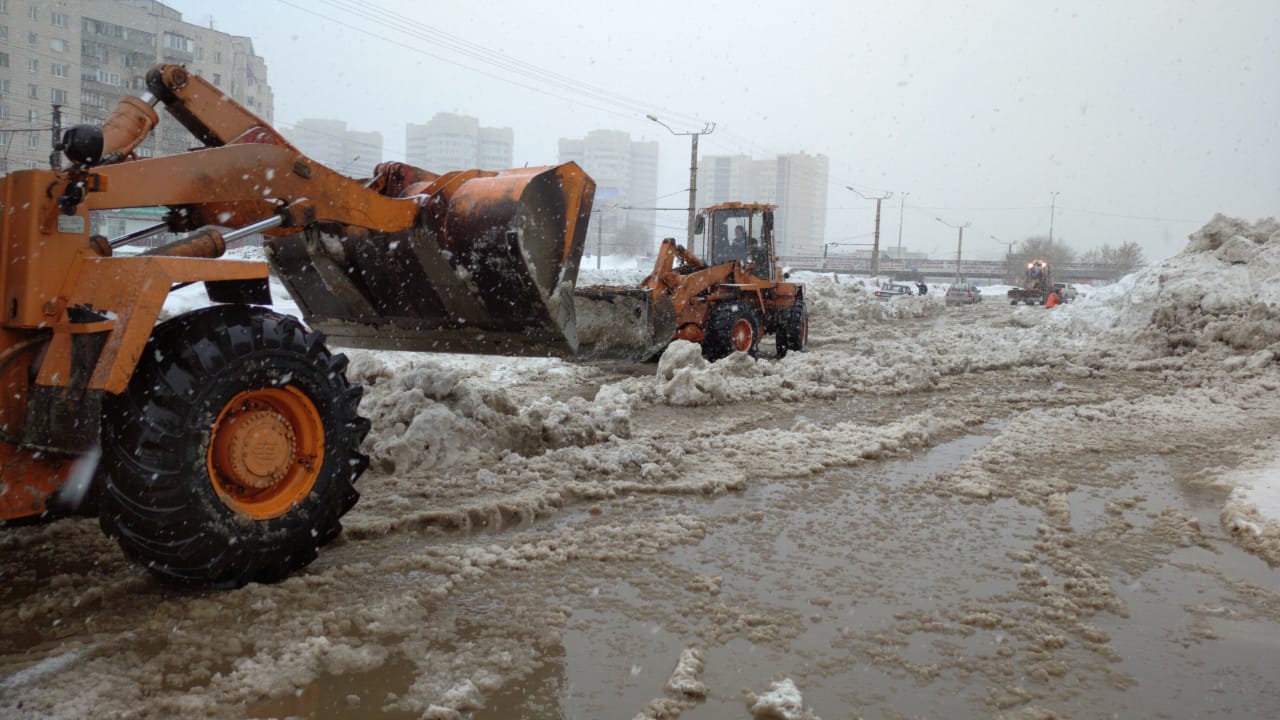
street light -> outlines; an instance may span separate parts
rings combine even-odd
[[[945,221],[941,217],[936,217],[936,221],[953,228],[957,228],[959,232],[957,246],[956,271],[956,281],[958,284],[961,280],[961,254],[963,235],[963,230],[971,224],[970,221],[960,225],[954,225]]]
[[[900,216],[898,238],[897,258],[900,262],[903,258],[902,249],[902,232],[905,204],[905,199],[909,194],[909,192],[904,192],[901,197],[900,202]]]
[[[1016,277],[1016,274],[1012,272],[1012,263],[1011,252],[1012,246],[1016,244],[1016,242],[1008,242],[1004,241],[993,235],[988,236],[999,244],[1003,244],[1007,246],[1006,259],[1006,272],[1010,274],[1011,277]]]
[[[879,268],[879,248],[881,205],[882,201],[891,197],[893,192],[887,192],[882,196],[868,196],[857,190],[851,186],[845,185],[847,189],[865,199],[876,201],[876,212],[874,238],[871,265],[871,274],[873,278],[878,276]]]
[[[1056,207],[1056,198],[1060,193],[1057,191],[1051,191],[1051,219],[1049,231],[1048,243],[1050,250],[1053,242],[1053,237],[1054,219]],[[1049,254],[1046,251],[1046,256]]]
[[[700,135],[712,133],[716,127],[715,123],[706,123],[701,131],[678,132],[652,114],[647,114],[646,118],[662,126],[674,135],[680,136],[685,135],[691,136],[691,160],[687,236],[686,248],[692,248],[693,244],[696,208],[696,181],[698,150],[698,140]]]

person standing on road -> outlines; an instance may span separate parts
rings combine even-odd
[[[918,295],[923,296],[927,295],[928,291],[927,285],[921,280],[917,282]]]
[[[1060,304],[1060,298],[1057,292],[1055,291],[1050,293],[1046,300],[1045,304],[1046,308],[1052,308],[1059,304]]]

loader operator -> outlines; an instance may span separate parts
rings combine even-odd
[[[729,245],[727,255],[727,259],[746,261],[748,248],[748,240],[745,230],[741,225],[734,228],[734,236]]]

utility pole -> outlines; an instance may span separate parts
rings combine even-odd
[[[953,228],[957,228],[959,232],[957,246],[956,269],[956,282],[958,283],[962,281],[961,270],[961,258],[963,235],[963,230],[972,223],[966,222],[960,225],[954,225],[945,221],[939,217],[935,217],[936,221]]]
[[[1016,273],[1013,272],[1012,267],[1011,249],[1017,242],[1011,242],[1003,241],[994,235],[990,235],[990,238],[1000,244],[1006,245],[1006,272],[1016,280]]]
[[[909,192],[904,192],[901,197],[900,202],[900,215],[898,237],[897,258],[900,262],[903,258],[902,243],[902,233],[905,204],[905,199]]]
[[[1059,191],[1051,191],[1051,216],[1048,241],[1049,249],[1052,248],[1054,229],[1054,221],[1056,206],[1056,198],[1059,194]],[[1046,256],[1050,253],[1046,252]]]
[[[868,196],[862,193],[851,186],[845,185],[847,189],[863,198],[876,201],[876,211],[874,237],[873,247],[871,261],[871,274],[873,278],[879,275],[879,262],[881,205],[882,201],[891,197],[893,193],[888,191],[882,196]]]
[[[652,114],[645,115],[650,120],[661,125],[674,135],[691,135],[691,154],[689,200],[687,228],[687,248],[692,248],[693,244],[696,210],[696,190],[697,184],[696,180],[699,136],[711,134],[716,127],[716,123],[706,123],[701,131],[678,132]]]
[[[61,126],[61,109],[62,105],[55,103],[52,106],[52,127],[51,150],[49,161],[51,169],[57,170],[61,168],[60,145],[62,131]]]

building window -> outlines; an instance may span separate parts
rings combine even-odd
[[[7,3],[8,5],[8,0],[0,0],[0,14],[7,14],[8,10]]]
[[[109,60],[109,55],[107,47],[101,43],[93,42],[82,42],[82,56],[87,58],[94,59],[102,63],[107,63]]]
[[[66,90],[54,88],[51,92],[51,99],[53,103],[61,105],[66,105],[68,101],[68,93]]]
[[[66,14],[54,11],[51,15],[51,24],[56,27],[67,28],[69,23],[69,18]]]
[[[30,19],[35,20],[39,20],[39,8],[33,5],[28,7],[28,15]]]
[[[38,112],[33,109],[28,109],[28,124],[35,124],[38,119]]]
[[[0,52],[0,67],[4,67],[6,68],[10,66],[9,59],[9,54],[6,52]]]
[[[28,58],[27,60],[28,70],[33,73],[38,73],[39,62],[37,58]]]
[[[9,117],[9,108],[4,105],[0,105],[0,119],[7,120]]]
[[[33,32],[28,32],[28,42],[30,46],[34,47],[38,45],[38,34]]]
[[[105,110],[107,106],[106,96],[101,93],[84,91],[81,96],[81,104],[85,107]]]
[[[7,25],[0,25],[0,39],[8,40],[9,36],[8,27]]]
[[[69,44],[65,39],[59,38],[53,38],[51,41],[51,50],[62,53],[68,52]]]
[[[69,66],[65,64],[51,63],[51,73],[54,77],[63,78],[67,78],[68,76]]]
[[[220,73],[213,73],[212,77],[212,81],[216,86],[220,86],[221,78]]]
[[[31,170],[36,169],[37,165],[36,161],[30,160],[26,162],[26,169]]]
[[[164,43],[166,48],[188,52],[192,52],[193,42],[191,39],[181,35],[166,32],[164,35]]]
[[[38,99],[39,95],[38,86],[34,84],[28,84],[28,97],[34,99]]]
[[[213,53],[213,62],[216,64],[222,64],[222,54],[220,50],[215,50]]]
[[[39,139],[35,133],[27,133],[27,149],[36,149],[39,145]]]

